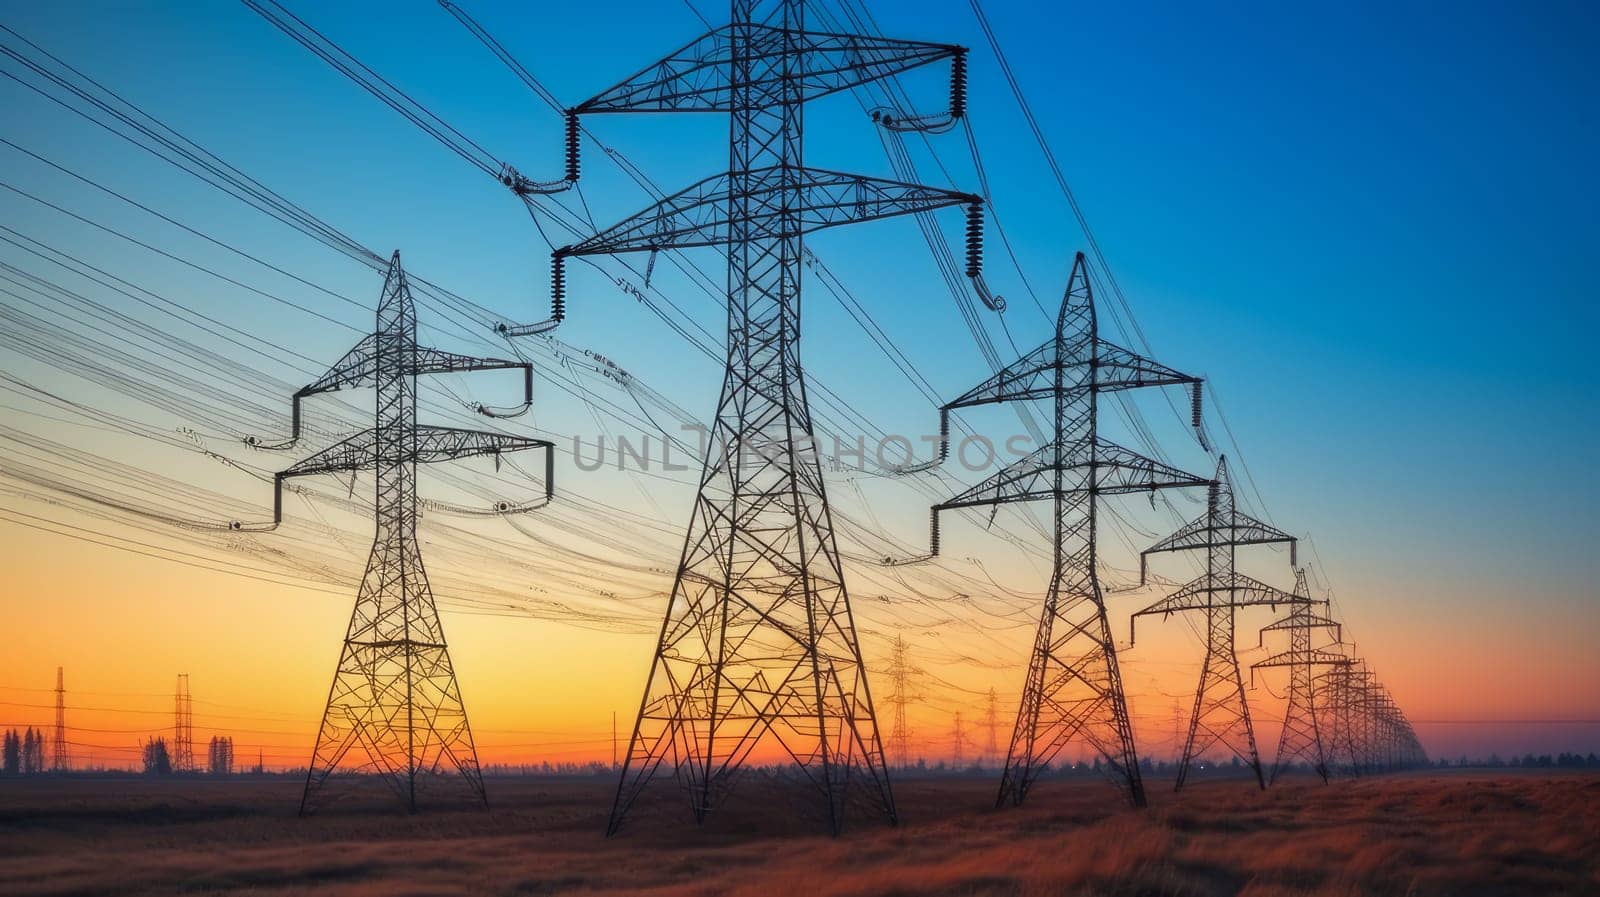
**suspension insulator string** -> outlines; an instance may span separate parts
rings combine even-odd
[[[949,114],[952,119],[959,119],[965,116],[967,105],[967,67],[966,50],[961,50],[952,58]]]
[[[966,249],[967,255],[966,276],[974,279],[980,276],[981,271],[983,240],[983,212],[981,202],[974,201],[968,205],[966,228]]]
[[[565,122],[565,179],[570,182],[576,182],[580,175],[580,127],[578,113],[575,109],[569,109],[564,112]]]
[[[552,275],[551,283],[552,291],[552,308],[551,319],[558,323],[564,320],[565,308],[565,289],[564,262],[565,256],[558,252],[553,254],[551,263]]]

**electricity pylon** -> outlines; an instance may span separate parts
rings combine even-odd
[[[1360,659],[1351,659],[1348,663],[1332,668],[1317,678],[1319,691],[1326,694],[1326,720],[1331,733],[1329,755],[1330,768],[1356,776],[1415,767],[1427,764],[1427,756],[1408,720],[1385,688]]]
[[[912,671],[907,658],[908,646],[902,637],[897,635],[892,647],[890,664],[887,670],[891,690],[888,696],[888,701],[891,707],[891,724],[888,742],[888,755],[899,769],[904,770],[910,767],[910,732],[906,717],[906,708],[911,699],[909,690]]]
[[[1083,253],[1077,253],[1052,339],[941,408],[941,433],[947,434],[949,410],[1000,402],[1051,399],[1054,405],[1053,440],[1003,470],[932,509],[933,554],[939,553],[939,512],[950,509],[1040,500],[1053,502],[1053,566],[996,804],[1021,804],[1034,781],[1069,743],[1085,743],[1105,759],[1112,779],[1136,807],[1146,804],[1114,642],[1097,573],[1096,504],[1101,496],[1205,485],[1210,482],[1101,439],[1096,431],[1100,393],[1149,386],[1191,386],[1197,434],[1201,381],[1108,342],[1098,335],[1092,287]]]
[[[958,773],[965,768],[965,748],[968,741],[963,721],[963,715],[961,711],[955,711],[953,721],[952,737],[953,743],[953,770]]]
[[[311,811],[329,778],[339,771],[375,775],[411,810],[417,810],[419,794],[445,793],[458,780],[476,802],[486,803],[475,745],[417,539],[417,465],[543,447],[546,451],[546,493],[550,494],[551,443],[518,436],[417,424],[417,376],[426,374],[522,368],[526,399],[531,401],[531,368],[527,363],[459,355],[417,345],[417,315],[398,251],[391,258],[377,310],[376,327],[327,372],[293,396],[293,434],[285,448],[299,439],[302,399],[342,389],[375,388],[375,425],[305,458],[275,475],[274,525],[281,520],[283,483],[286,478],[346,471],[374,470],[376,537],[343,644],[305,784],[299,812]]]
[[[1305,600],[1292,606],[1287,616],[1262,628],[1259,644],[1263,644],[1267,632],[1288,631],[1290,638],[1289,649],[1252,664],[1251,677],[1259,669],[1286,667],[1290,673],[1289,686],[1284,722],[1268,784],[1275,783],[1281,772],[1297,761],[1307,763],[1326,784],[1329,778],[1326,744],[1318,717],[1319,712],[1313,670],[1320,666],[1338,666],[1351,662],[1343,654],[1312,646],[1313,631],[1320,628],[1333,629],[1336,643],[1340,628],[1338,622],[1317,612],[1316,607],[1327,603],[1311,600],[1305,569],[1297,570],[1294,594]]]
[[[1369,770],[1372,752],[1367,715],[1372,675],[1358,659],[1350,659],[1347,663],[1328,670],[1318,677],[1317,686],[1326,696],[1328,727],[1330,732],[1329,759],[1332,770],[1358,777]]]
[[[1234,638],[1236,610],[1240,607],[1303,603],[1307,600],[1236,572],[1236,547],[1288,542],[1293,566],[1296,538],[1237,510],[1224,456],[1220,458],[1209,490],[1207,512],[1141,553],[1141,584],[1145,580],[1148,558],[1152,553],[1197,550],[1206,551],[1206,571],[1164,599],[1133,614],[1130,630],[1140,616],[1202,610],[1206,615],[1206,650],[1174,790],[1183,788],[1192,763],[1220,743],[1250,766],[1261,789],[1265,786]]]
[[[65,720],[65,704],[64,669],[58,665],[55,695],[55,719],[52,737],[52,770],[56,772],[67,772],[70,766]]]
[[[696,502],[608,825],[613,834],[663,762],[672,769],[698,823],[726,798],[747,761],[791,759],[803,786],[813,791],[831,832],[842,829],[847,804],[863,802],[892,822],[896,813],[816,451],[799,350],[802,236],[818,229],[958,205],[969,208],[969,276],[978,276],[981,202],[975,195],[805,166],[801,149],[804,103],[965,53],[953,45],[808,31],[801,0],[733,0],[731,23],[714,29],[636,75],[571,109],[573,116],[633,111],[730,113],[729,168],[553,255],[553,290],[564,290],[563,260],[569,257],[716,246],[728,252],[728,334],[725,376]],[[953,77],[952,106],[966,102]]]
[[[192,699],[188,674],[179,674],[177,678],[175,696],[174,740],[171,760],[172,770],[186,772],[194,770],[192,717]]]
[[[998,708],[998,693],[992,686],[987,695],[985,714],[985,721],[986,739],[984,756],[988,759],[996,759],[999,753],[998,738],[999,723]]]

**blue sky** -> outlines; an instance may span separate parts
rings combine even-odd
[[[1314,536],[1356,624],[1400,660],[1406,640],[1428,633],[1481,649],[1496,627],[1515,626],[1530,641],[1556,633],[1563,653],[1600,634],[1594,582],[1599,482],[1592,461],[1600,416],[1592,377],[1597,188],[1600,14],[1589,4],[1119,4],[1077,7],[989,2],[989,18],[1160,360],[1211,379],[1276,522]],[[4,20],[370,246],[403,249],[412,268],[517,318],[544,317],[546,252],[510,196],[238,4],[12,4]],[[289,4],[377,70],[535,179],[558,175],[558,122],[434,3]],[[1082,238],[1032,142],[966,4],[885,2],[871,4],[885,33],[973,46],[971,111],[1003,221],[1044,303],[1052,309]],[[587,18],[597,5],[472,2],[467,8],[563,100],[577,102],[695,35],[701,26],[682,4],[607,1],[603,25]],[[210,229],[361,297],[372,291],[365,272],[164,170],[6,81],[1,84],[6,135],[121,188],[167,196]],[[948,397],[987,373],[908,221],[818,235],[812,242]],[[719,372],[601,281],[575,274],[568,340],[615,357],[698,415],[709,415]],[[837,308],[808,300],[806,364],[891,428],[922,433],[932,411],[903,386],[880,385],[883,367]],[[725,168],[725,119],[611,116],[590,126],[669,187]],[[808,108],[808,161],[820,166],[890,174],[876,137],[854,104],[841,96]],[[1048,331],[990,238],[992,283],[1012,300],[1005,324],[1024,350]],[[614,221],[644,205],[589,146],[585,172],[597,221]],[[117,217],[104,205],[0,147],[6,179]],[[334,358],[348,338],[239,306],[238,315]],[[965,189],[974,181],[959,133],[934,143]],[[62,225],[23,201],[4,196],[4,214],[44,233]],[[907,82],[936,109],[945,93],[938,74]],[[720,311],[701,302],[693,314],[715,332]],[[727,11],[699,3],[714,22]]]

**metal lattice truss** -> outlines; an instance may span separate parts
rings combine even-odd
[[[456,460],[482,455],[495,455],[534,448],[548,448],[551,442],[499,433],[423,425],[416,425],[413,446],[407,449],[417,464]],[[380,455],[385,445],[383,435],[376,427],[358,433],[303,459],[280,473],[280,478],[375,468],[383,459]]]
[[[1145,493],[1160,489],[1207,486],[1210,480],[1192,475],[1097,437],[1092,445],[1082,443],[1064,448],[1052,443],[1042,446],[979,483],[936,506],[936,511],[981,505],[1003,504],[1011,502],[1054,499],[1058,474],[1080,472],[1083,480],[1069,483],[1073,490],[1105,495]]]
[[[1215,609],[1265,606],[1275,609],[1280,605],[1295,605],[1308,600],[1235,571],[1230,575],[1213,577],[1204,575],[1184,585],[1167,597],[1134,613],[1130,619],[1130,638],[1134,636],[1136,623],[1139,617],[1160,614],[1164,618],[1174,613]]]
[[[710,177],[574,245],[556,251],[562,257],[729,245],[737,230],[753,230],[775,237],[795,237],[836,226],[981,202],[979,196],[880,178],[817,169],[770,166],[762,169]],[[736,191],[749,208],[735,220],[731,198]]]
[[[852,807],[893,821],[896,817],[885,757],[835,540],[821,469],[811,446],[813,432],[799,353],[802,235],[823,228],[967,203],[970,218],[979,199],[969,194],[804,166],[801,110],[806,101],[961,53],[959,47],[806,31],[802,0],[733,0],[731,22],[571,110],[572,116],[604,112],[729,112],[732,119],[728,168],[579,243],[556,250],[553,270],[558,286],[565,256],[713,246],[726,247],[728,262],[728,360],[704,471],[608,826],[614,834],[662,765],[670,769],[696,821],[703,822],[727,797],[750,763],[760,763],[814,795],[828,829],[838,832]]]
[[[1054,507],[1054,561],[997,803],[1020,804],[1037,779],[1068,746],[1076,745],[1104,758],[1111,778],[1133,805],[1144,806],[1145,798],[1114,644],[1096,571],[1095,523],[1097,499],[1101,496],[1205,485],[1210,482],[1103,440],[1097,436],[1098,397],[1101,393],[1144,386],[1189,385],[1198,393],[1197,380],[1100,339],[1085,257],[1078,253],[1064,294],[1054,338],[941,409],[945,433],[950,409],[998,402],[1052,398],[1055,424],[1052,442],[932,509],[936,553],[941,510],[1049,499]]]
[[[1386,689],[1360,660],[1353,660],[1346,664],[1334,667],[1317,676],[1316,687],[1322,698],[1320,726],[1329,734],[1328,763],[1331,771],[1357,776],[1413,768],[1427,764],[1427,756],[1410,723]]]
[[[1225,457],[1219,459],[1205,514],[1141,553],[1141,580],[1147,567],[1146,560],[1151,553],[1204,549],[1208,559],[1205,573],[1162,600],[1135,613],[1132,617],[1202,610],[1206,614],[1205,653],[1188,732],[1179,765],[1176,788],[1182,789],[1193,764],[1220,745],[1248,764],[1263,789],[1266,783],[1261,766],[1234,637],[1236,612],[1239,607],[1305,603],[1310,599],[1269,586],[1234,570],[1237,546],[1296,542],[1292,536],[1236,510]]]
[[[1351,660],[1341,652],[1312,647],[1313,631],[1320,628],[1332,629],[1336,643],[1342,628],[1334,619],[1316,612],[1316,607],[1325,603],[1311,600],[1305,569],[1297,569],[1295,595],[1306,600],[1292,605],[1288,616],[1261,628],[1261,644],[1267,632],[1287,631],[1290,638],[1290,649],[1270,656],[1251,665],[1251,678],[1260,669],[1287,668],[1290,675],[1284,722],[1268,784],[1274,783],[1283,771],[1298,762],[1307,765],[1326,783],[1329,776],[1326,745],[1318,718],[1318,705],[1313,672],[1317,667],[1334,667],[1349,664]]]
[[[391,260],[377,314],[377,328],[314,383],[296,393],[294,437],[299,438],[299,399],[338,389],[373,387],[376,394],[376,425],[311,455],[277,474],[276,519],[281,519],[282,484],[285,478],[344,471],[374,470],[376,538],[353,610],[310,765],[300,812],[316,808],[331,777],[341,773],[363,774],[379,779],[412,810],[430,793],[464,792],[479,803],[484,801],[483,783],[473,740],[417,540],[416,464],[552,446],[549,442],[499,434],[416,424],[416,376],[421,374],[521,367],[531,390],[531,369],[525,364],[496,359],[478,359],[417,346],[415,309],[397,252]]]
[[[734,23],[714,29],[633,76],[574,108],[580,114],[627,112],[735,112],[752,98],[782,90],[796,102],[804,102],[875,81],[966,52],[960,46],[856,35],[815,32],[737,18]]]

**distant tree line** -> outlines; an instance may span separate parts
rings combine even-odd
[[[3,772],[6,776],[31,775],[42,773],[48,769],[45,753],[45,731],[29,727],[21,734],[15,729],[6,730],[3,740]]]
[[[1600,768],[1600,757],[1592,752],[1585,754],[1563,752],[1557,755],[1544,754],[1536,756],[1530,753],[1519,758],[1514,756],[1508,759],[1503,759],[1497,754],[1492,754],[1487,758],[1470,759],[1463,755],[1454,762],[1441,758],[1434,763],[1441,768],[1459,767],[1464,768]]]

